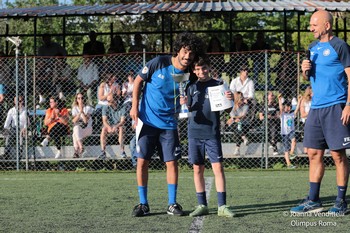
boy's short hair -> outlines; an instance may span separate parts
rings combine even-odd
[[[291,107],[292,105],[290,101],[284,101],[283,105],[286,106],[287,106]]]
[[[210,59],[206,56],[199,56],[197,60],[193,62],[193,69],[196,66],[202,66],[206,65],[210,67]]]

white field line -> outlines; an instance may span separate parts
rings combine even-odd
[[[205,216],[199,216],[194,218],[191,224],[188,232],[191,233],[196,233],[201,232],[202,226],[203,228],[203,223]],[[208,201],[210,197],[210,193],[213,181],[213,177],[209,177],[205,178],[205,190],[207,198]]]

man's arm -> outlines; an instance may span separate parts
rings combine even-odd
[[[350,67],[346,67],[348,68],[345,68],[345,72],[347,76],[348,82],[347,99],[346,105],[343,110],[341,118],[343,125],[348,125],[350,122],[350,90]]]
[[[139,101],[144,80],[138,75],[135,80],[134,83],[133,93],[132,98],[132,107],[130,111],[130,115],[132,119],[135,123],[136,126],[137,124],[137,119],[139,115]]]

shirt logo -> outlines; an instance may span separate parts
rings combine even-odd
[[[158,78],[163,79],[164,79],[164,75],[163,74],[159,74],[158,77]]]
[[[330,54],[330,50],[329,49],[325,49],[323,52],[323,56],[329,56]]]
[[[344,140],[343,146],[347,146],[346,145],[350,144],[350,137],[345,137]]]
[[[144,74],[148,73],[148,67],[145,66],[142,70],[142,74]]]

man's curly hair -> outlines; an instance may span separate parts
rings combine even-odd
[[[173,57],[176,57],[178,52],[182,49],[180,48],[186,48],[192,51],[196,56],[196,57],[201,55],[204,54],[204,45],[201,39],[194,34],[193,33],[185,32],[178,35],[173,45]]]

